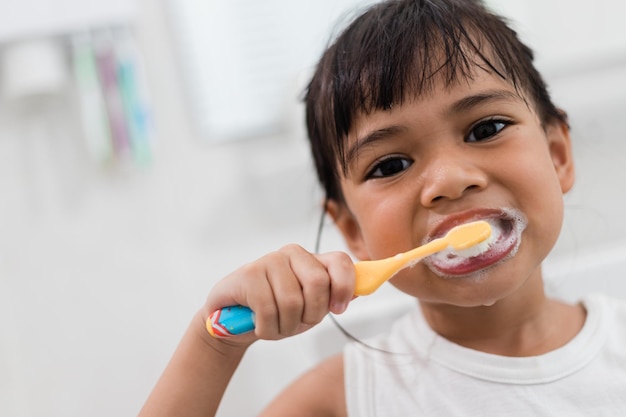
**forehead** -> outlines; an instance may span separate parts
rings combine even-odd
[[[451,116],[488,103],[506,103],[526,106],[534,113],[534,108],[528,105],[529,101],[527,95],[499,75],[476,64],[470,73],[451,82],[440,75],[434,79],[429,89],[418,92],[414,91],[408,92],[404,98],[387,109],[366,110],[362,109],[356,112],[352,125],[345,139],[351,142],[364,135],[370,130],[383,126],[392,118],[404,113],[407,107],[411,108],[411,117],[416,120],[423,119],[425,124],[434,114]],[[437,124],[442,120],[437,117]]]

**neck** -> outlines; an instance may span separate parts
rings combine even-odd
[[[583,307],[579,305],[573,306],[546,297],[542,282],[536,289],[529,291],[519,291],[515,294],[500,300],[493,305],[467,308],[440,304],[421,303],[422,310],[427,321],[433,330],[445,338],[459,345],[484,352],[506,356],[534,356],[549,352],[565,345],[578,333],[584,324],[585,314]]]

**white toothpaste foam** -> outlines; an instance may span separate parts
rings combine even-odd
[[[436,265],[444,269],[452,269],[462,264],[471,258],[480,255],[484,255],[488,257],[496,257],[509,248],[516,240],[516,245],[509,255],[512,256],[517,252],[521,239],[521,235],[526,226],[527,222],[524,216],[513,210],[504,210],[513,221],[513,229],[507,235],[503,229],[502,224],[500,219],[485,219],[490,224],[492,231],[491,236],[484,241],[478,244],[464,250],[456,251],[450,248],[433,255],[427,261],[428,264]]]

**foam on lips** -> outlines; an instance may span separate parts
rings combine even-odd
[[[487,241],[468,249],[461,251],[456,251],[449,249],[430,256],[425,261],[431,270],[439,275],[451,276],[472,273],[501,261],[514,255],[517,251],[521,242],[522,233],[528,223],[523,215],[512,209],[502,209],[501,215],[482,219],[473,219],[486,221],[491,225],[492,235]]]

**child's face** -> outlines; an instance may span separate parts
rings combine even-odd
[[[459,223],[485,218],[500,226],[501,238],[484,257],[461,265],[448,265],[444,262],[421,263],[396,275],[391,282],[400,289],[425,301],[467,306],[490,304],[541,278],[540,264],[554,245],[561,227],[563,212],[562,195],[572,187],[574,173],[567,127],[559,125],[542,126],[532,104],[524,101],[510,84],[479,69],[474,80],[464,80],[448,89],[437,88],[434,93],[387,110],[359,116],[346,144],[348,158],[346,175],[340,179],[346,207],[332,203],[330,210],[354,255],[361,259],[377,259],[404,252],[446,232]]]

